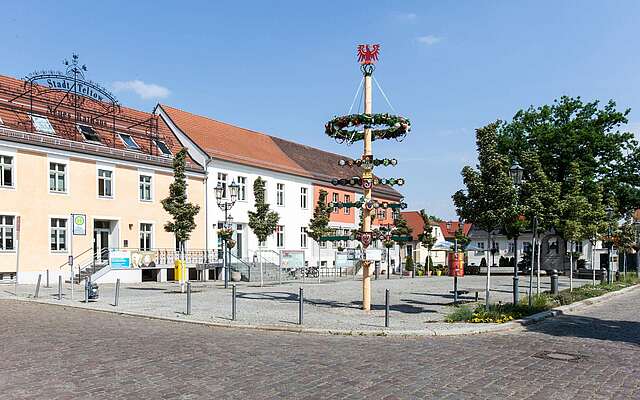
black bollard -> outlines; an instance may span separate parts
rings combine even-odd
[[[46,286],[44,287],[49,288],[50,286],[49,273],[49,269],[47,269],[46,272]]]
[[[41,280],[41,274],[39,274],[36,287],[34,298],[38,298],[39,296],[39,292]]]
[[[299,290],[299,320],[298,324],[301,325],[303,324],[303,317],[304,297],[304,292],[302,286]]]
[[[120,286],[120,279],[118,278],[116,282],[114,306],[117,307],[119,302]]]
[[[237,300],[236,293],[236,286],[234,283],[232,286],[232,321],[235,321],[236,319],[236,314],[237,310],[236,305],[236,298]]]
[[[385,291],[385,327],[388,328],[389,326],[389,312],[390,308],[389,299],[390,291],[391,290],[387,289]]]
[[[189,282],[187,282],[187,304],[186,315],[191,315],[191,283]]]
[[[84,281],[84,303],[88,303],[89,297],[89,282],[87,277],[85,277]]]
[[[554,269],[551,272],[551,292],[553,295],[557,295],[558,293],[558,271]]]

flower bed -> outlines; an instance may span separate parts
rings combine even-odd
[[[526,298],[516,305],[510,304],[499,304],[493,305],[487,310],[484,304],[473,307],[463,305],[455,307],[445,318],[446,322],[492,323],[502,323],[521,318],[554,308],[561,305],[565,305],[590,298],[597,297],[607,293],[619,290],[640,283],[637,274],[628,273],[626,279],[610,284],[586,285],[575,289],[571,291],[567,289],[560,291],[558,295],[552,295],[548,293],[544,293],[533,297],[533,303],[530,307]]]

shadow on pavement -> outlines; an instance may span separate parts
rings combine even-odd
[[[285,292],[269,292],[265,293],[237,293],[237,299],[264,300],[276,301],[298,303],[299,298],[297,293]],[[362,305],[362,301],[355,301],[348,303],[321,299],[305,298],[305,303],[308,304],[322,307],[339,308],[360,309]],[[436,313],[437,311],[427,309],[423,307],[419,307],[411,304],[402,303],[400,304],[390,304],[390,310],[405,313],[415,314],[422,313]],[[384,310],[384,304],[371,304],[371,310]],[[420,302],[401,300],[409,303],[420,304]],[[442,304],[433,303],[441,307]],[[428,302],[423,305],[431,305]]]
[[[605,320],[591,317],[570,315],[563,315],[540,323],[527,326],[526,329],[531,332],[541,333],[552,336],[565,337],[587,338],[607,341],[626,342],[640,347],[640,322],[634,321]]]

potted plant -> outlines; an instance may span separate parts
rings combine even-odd
[[[436,272],[436,276],[442,276],[445,269],[445,267],[441,264],[439,264],[434,268]]]

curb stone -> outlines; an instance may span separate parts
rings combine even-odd
[[[31,298],[13,298],[8,300],[30,302],[85,310],[133,317],[209,326],[213,328],[222,328],[256,330],[276,332],[303,333],[326,335],[350,336],[422,337],[472,335],[477,334],[516,331],[549,318],[558,316],[570,311],[605,302],[614,297],[621,295],[639,288],[640,284],[636,284],[616,291],[545,311],[520,319],[501,324],[475,324],[455,327],[452,323],[452,329],[440,330],[427,329],[421,330],[353,330],[313,328],[265,325],[229,324],[200,320],[187,319],[165,316],[157,316],[133,312],[103,309],[97,309],[75,304],[62,304]]]

